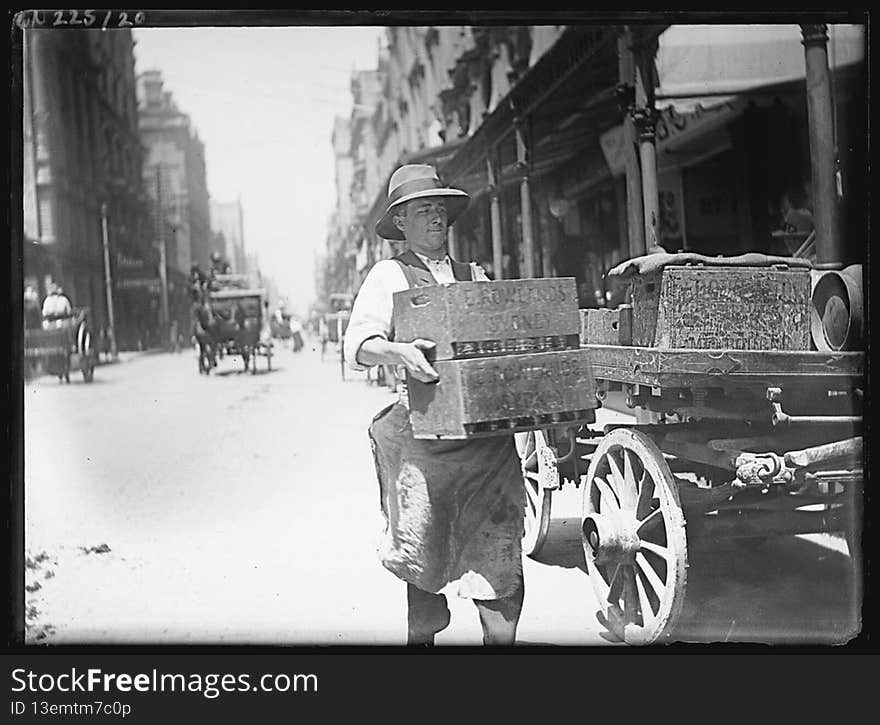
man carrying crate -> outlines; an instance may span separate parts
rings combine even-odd
[[[413,436],[405,387],[396,403],[379,412],[368,429],[380,484],[381,506],[387,525],[379,552],[384,566],[407,583],[408,644],[433,644],[435,635],[449,624],[450,616],[443,590],[474,601],[479,614],[485,644],[513,644],[523,601],[521,539],[523,532],[523,489],[519,462],[512,436],[456,440],[417,440]],[[427,358],[435,344],[423,338],[404,343],[393,340],[393,294],[413,287],[461,281],[487,281],[485,273],[479,265],[455,262],[447,255],[447,230],[470,200],[464,191],[442,186],[434,168],[426,165],[404,165],[391,176],[387,210],[376,226],[376,232],[386,239],[404,241],[408,249],[392,259],[379,261],[368,273],[355,300],[345,338],[345,358],[352,369],[361,370],[380,364],[402,366],[409,375],[423,382],[438,381],[438,374]]]

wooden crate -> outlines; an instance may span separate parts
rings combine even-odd
[[[560,351],[459,360],[436,361],[434,365],[440,376],[440,382],[427,385],[411,378],[407,380],[411,419],[415,437],[433,439],[459,439],[506,434],[547,426],[593,421],[597,400],[588,350]]]
[[[436,342],[433,360],[447,360],[511,354],[522,354],[578,348],[580,326],[575,279],[569,277],[477,282],[463,282],[411,289],[394,294],[394,317],[395,339],[402,342],[422,338]]]
[[[580,310],[582,323],[580,340],[581,344],[597,344],[632,345],[632,305],[622,305],[615,309],[604,308]]]
[[[771,267],[733,267],[667,266],[659,273],[637,277],[632,284],[632,345],[678,349],[810,350],[810,275],[807,269]]]

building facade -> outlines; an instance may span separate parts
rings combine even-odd
[[[349,119],[338,119],[332,134],[337,170],[337,211],[331,221],[320,291],[354,291],[373,262],[396,252],[393,246],[373,233],[373,225],[382,211],[390,175],[401,162],[440,164],[480,127],[484,117],[505,98],[511,85],[547,50],[562,31],[562,26],[510,27],[439,26],[435,27],[388,27],[386,38],[387,46],[380,51],[376,71],[356,71],[352,77],[353,111]]]
[[[139,139],[132,35],[129,30],[62,32],[31,28],[24,33],[24,265],[25,284],[32,284],[44,295],[49,282],[61,283],[75,306],[88,307],[96,330],[108,324],[103,247],[102,208],[106,213],[111,276],[115,283],[129,269],[155,268],[156,253],[151,244],[149,209],[142,185],[143,148]],[[114,308],[117,338],[120,342],[134,337],[142,307],[150,305],[151,298],[120,298],[114,287]]]
[[[210,210],[211,229],[216,238],[211,248],[220,250],[232,268],[233,272],[243,273],[247,266],[245,248],[243,218],[243,211],[240,199],[229,202],[222,202],[211,199]]]
[[[204,146],[188,115],[178,108],[170,91],[165,91],[161,71],[149,70],[138,75],[139,125],[141,139],[147,151],[143,170],[144,186],[153,203],[160,197],[162,214],[171,222],[174,231],[173,240],[166,240],[166,247],[173,251],[167,255],[168,266],[187,275],[192,264],[207,266],[213,249],[211,232],[209,195],[207,187]]]
[[[798,243],[782,232],[787,205],[811,207],[811,156],[804,49],[806,26],[774,26],[584,26],[525,28],[390,28],[387,54],[376,65],[388,75],[373,118],[378,178],[384,179],[400,162],[434,162],[445,182],[467,190],[473,201],[449,233],[452,255],[481,262],[493,277],[572,276],[577,279],[581,307],[612,304],[615,292],[606,286],[605,273],[620,260],[660,246],[669,251],[686,249],[714,255],[756,251],[793,254]],[[864,27],[829,26],[827,43],[833,99],[833,126],[825,131],[834,143],[844,255],[847,262],[861,262],[865,248],[866,128]],[[389,253],[388,245],[374,236],[371,228],[386,206],[386,189],[380,184],[369,212],[353,221],[350,241],[362,236],[368,253],[348,262],[352,293],[372,261]],[[657,167],[656,179],[643,185],[639,154],[649,152]],[[347,262],[328,248],[328,267]],[[341,247],[351,256],[351,241]]]

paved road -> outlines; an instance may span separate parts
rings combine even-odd
[[[29,638],[48,643],[164,643],[399,644],[405,640],[404,586],[378,564],[374,550],[381,526],[377,487],[365,431],[373,414],[392,401],[391,392],[365,383],[362,373],[340,379],[339,365],[308,348],[299,354],[279,349],[269,373],[261,358],[259,375],[242,374],[232,360],[224,359],[217,375],[199,376],[192,353],[131,355],[97,369],[94,383],[62,385],[48,377],[25,386],[26,549],[33,566],[27,571]],[[688,598],[675,638],[698,641],[843,641],[858,628],[858,606],[845,543],[828,536],[771,541],[759,547],[731,543],[691,553]],[[580,491],[570,486],[555,494],[551,532],[540,561],[525,560],[526,600],[518,637],[525,644],[607,644],[595,619],[579,536]],[[453,624],[436,638],[439,644],[478,644],[481,634],[473,606],[466,600],[451,601]]]

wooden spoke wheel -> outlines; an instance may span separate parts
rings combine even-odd
[[[524,533],[522,541],[522,551],[530,557],[538,554],[546,539],[549,530],[552,492],[558,485],[558,474],[555,463],[556,457],[555,451],[548,443],[546,433],[540,429],[515,434],[515,441],[521,464],[525,493],[524,518]]]
[[[582,537],[588,574],[600,609],[599,618],[616,640],[632,644],[649,644],[668,636],[681,610],[686,586],[687,552],[685,522],[674,478],[662,454],[654,442],[642,433],[625,429],[616,429],[604,437],[593,455],[587,474],[583,503]]]

